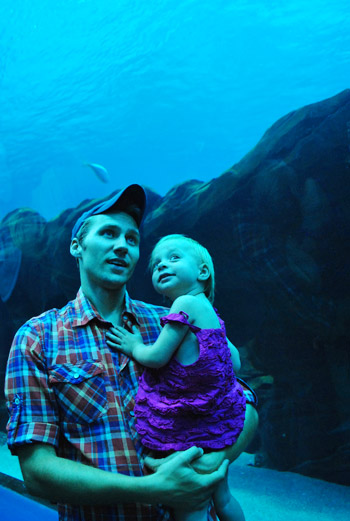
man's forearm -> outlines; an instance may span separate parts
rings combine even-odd
[[[23,449],[27,454],[20,457],[23,476],[27,487],[30,493],[56,502],[86,505],[110,505],[122,502],[135,502],[155,504],[160,501],[152,497],[152,492],[155,488],[156,483],[152,484],[152,476],[147,476],[142,479],[121,474],[108,472],[56,456],[54,448],[47,446],[40,447],[28,446]]]
[[[56,456],[55,449],[51,446],[40,444],[25,446],[18,451],[24,479],[29,492],[56,502],[85,505],[111,505],[119,503],[136,503],[157,504],[162,503],[171,507],[181,506],[190,510],[204,506],[211,496],[217,485],[224,477],[227,470],[228,461],[224,462],[217,471],[210,475],[200,476],[192,469],[191,462],[202,454],[202,450],[194,447],[178,455],[171,461],[161,466],[155,474],[143,477],[134,477],[121,474],[108,472]]]

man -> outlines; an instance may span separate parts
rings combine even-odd
[[[113,324],[129,327],[137,323],[145,343],[153,343],[159,334],[159,319],[167,309],[132,300],[126,290],[126,284],[131,277],[139,257],[139,229],[145,207],[145,193],[139,185],[131,185],[116,196],[86,212],[78,220],[73,229],[70,252],[77,260],[82,284],[76,298],[60,310],[54,309],[28,321],[16,334],[9,357],[5,390],[10,412],[8,427],[8,445],[13,454],[18,454],[26,486],[30,492],[58,503],[60,520],[133,520],[170,520],[170,513],[158,504],[170,507],[181,504],[191,509],[204,504],[226,472],[229,458],[235,458],[250,440],[256,427],[257,417],[249,407],[244,431],[235,446],[229,450],[201,456],[202,450],[194,447],[168,460],[155,464],[156,472],[146,476],[143,471],[143,450],[134,428],[133,406],[140,370],[136,363],[120,353],[111,351],[105,342],[105,333]],[[209,474],[200,474],[209,464],[213,471]],[[190,463],[199,471],[194,471]]]

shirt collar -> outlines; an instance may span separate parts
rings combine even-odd
[[[80,288],[77,294],[76,298],[74,302],[74,315],[72,325],[72,327],[76,327],[83,326],[87,324],[92,320],[97,319],[100,321],[105,322],[94,307],[84,294],[82,288]]]
[[[127,291],[125,291],[125,305],[122,318],[125,327],[130,330],[130,326],[133,325],[140,325],[136,317],[137,317],[137,311],[136,306],[134,302],[130,297]]]
[[[84,326],[96,318],[100,322],[105,324],[111,326],[110,322],[103,319],[97,310],[84,294],[82,288],[80,288],[77,294],[76,298],[74,302],[74,314],[72,326],[75,327]],[[125,317],[130,318],[132,322],[137,324],[136,315],[136,310],[135,305],[133,301],[129,296],[128,292],[125,290],[125,305],[123,314],[123,318],[125,321]]]
[[[136,307],[134,302],[130,297],[127,291],[125,291],[125,311],[134,315],[135,317],[136,313]]]

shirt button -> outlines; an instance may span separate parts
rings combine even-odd
[[[20,399],[18,398],[17,397],[14,401],[15,404],[18,405],[20,404]]]
[[[134,416],[134,412],[132,409],[130,412],[131,417],[132,416]]]
[[[79,374],[77,373],[76,372],[73,376],[74,379],[78,379],[79,378]]]

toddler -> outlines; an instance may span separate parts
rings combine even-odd
[[[214,293],[214,270],[212,260],[207,250],[195,240],[177,234],[163,237],[156,245],[151,256],[152,282],[156,291],[169,298],[172,303],[169,315],[161,318],[162,330],[154,345],[145,346],[135,326],[132,333],[120,327],[111,328],[107,335],[107,343],[146,367],[140,380],[135,406],[136,427],[143,445],[161,454],[188,449],[192,446],[202,447],[206,452],[223,449],[234,444],[243,428],[245,413],[245,399],[243,391],[234,374],[241,367],[238,350],[227,340],[224,323],[212,305]],[[230,493],[226,478],[217,488],[213,497],[216,510],[220,521],[244,521],[244,515],[238,503]],[[176,521],[207,521],[207,508],[191,512],[185,512],[177,508],[174,513]]]

